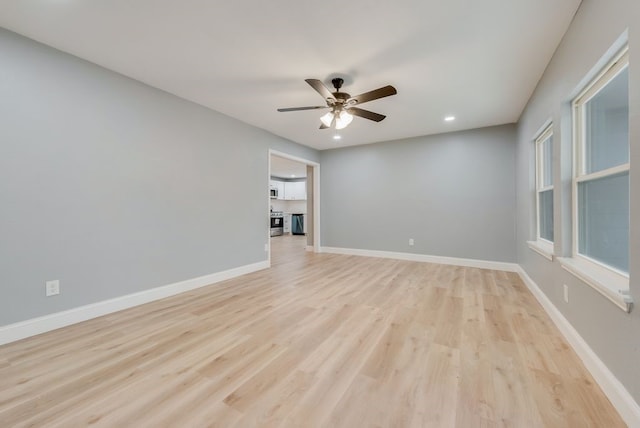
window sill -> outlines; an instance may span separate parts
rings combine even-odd
[[[562,267],[570,273],[583,281],[608,299],[625,312],[629,313],[634,302],[629,294],[629,280],[628,278],[607,269],[577,258],[564,258],[558,258]]]
[[[552,244],[540,241],[527,241],[527,246],[534,251],[552,262],[554,256],[553,253],[554,249]]]

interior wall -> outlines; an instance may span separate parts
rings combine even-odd
[[[82,60],[0,28],[0,286],[3,297],[0,301],[0,326],[261,261],[268,259],[263,246],[268,242],[268,152],[271,148],[317,162],[317,152]],[[45,280],[61,280],[61,295],[45,298]]]
[[[630,153],[631,170],[630,175],[630,290],[636,305],[640,302],[640,195],[640,176],[636,170],[640,160],[640,63],[637,59],[640,55],[640,3],[635,0],[583,0],[575,18],[553,57],[520,119],[518,129],[517,170],[517,246],[518,262],[635,399],[640,403],[640,371],[637,363],[640,359],[640,311],[635,307],[630,314],[625,313],[592,288],[561,268],[557,260],[549,261],[527,247],[526,241],[535,239],[534,157],[533,140],[541,126],[551,118],[554,123],[554,204],[557,208],[554,214],[556,255],[570,256],[572,239],[571,206],[572,149],[570,102],[581,88],[589,74],[596,70],[595,66],[627,29],[629,37]],[[569,286],[569,304],[563,301],[563,283]]]
[[[504,262],[515,262],[515,154],[516,129],[514,124],[495,127],[322,151],[321,156],[321,215],[322,221],[321,240],[322,246],[400,252]],[[414,246],[409,246],[409,239],[414,239]]]
[[[314,246],[314,209],[313,209],[315,201],[314,194],[314,167],[310,165],[306,165],[306,189],[307,197],[305,210],[306,214],[304,220],[306,223],[306,232],[307,246]]]

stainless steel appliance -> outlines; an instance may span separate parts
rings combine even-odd
[[[292,214],[292,220],[291,230],[293,235],[303,235],[305,234],[304,229],[304,214]]]
[[[283,235],[283,229],[284,217],[283,212],[276,211],[272,211],[270,215],[270,236],[278,236]]]

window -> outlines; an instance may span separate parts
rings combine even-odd
[[[536,195],[537,217],[537,234],[536,239],[552,243],[554,230],[553,219],[553,172],[552,168],[553,138],[552,127],[548,126],[543,133],[535,140],[536,162]]]
[[[574,132],[574,178],[573,182],[574,206],[574,257],[605,268],[628,278],[629,262],[629,96],[628,81],[628,52],[625,48],[605,69],[573,102]]]

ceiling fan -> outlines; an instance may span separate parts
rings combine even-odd
[[[338,130],[344,128],[350,124],[354,115],[377,122],[381,121],[387,116],[359,108],[354,106],[367,102],[381,98],[397,94],[396,89],[392,86],[388,85],[353,97],[347,93],[339,91],[345,81],[341,78],[335,78],[331,80],[336,91],[332,93],[319,79],[305,79],[305,81],[325,99],[326,106],[316,106],[285,108],[279,108],[278,112],[284,112],[319,109],[332,109],[320,118],[321,122],[320,129],[327,129],[333,126]]]

